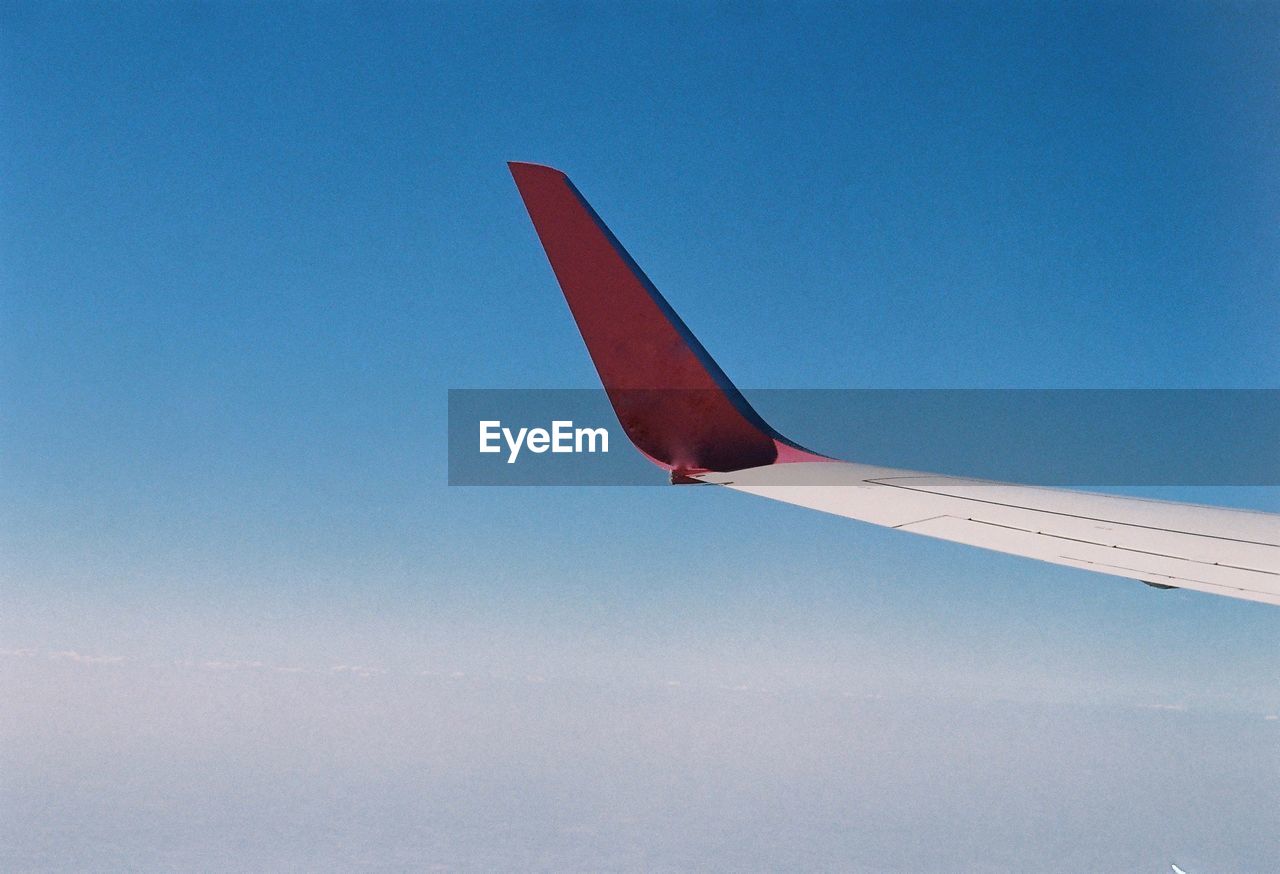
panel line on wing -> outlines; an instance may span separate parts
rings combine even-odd
[[[1052,510],[932,490],[891,482],[892,477],[868,479],[864,482],[956,500],[967,501],[1012,509],[1116,525],[1124,525],[1129,527],[1180,535],[1280,549],[1280,543],[1228,537],[1212,534],[1135,523],[1119,522],[1113,519],[1069,513],[1059,510]],[[1113,497],[1138,501],[1143,499],[1109,495],[1101,497]],[[992,482],[990,486],[1001,486],[1006,485]],[[988,485],[983,482],[975,485]]]
[[[1127,552],[1177,560],[1205,566],[1220,567],[1275,576],[1280,576],[1278,572],[1251,567],[1215,562],[1208,562],[1179,555],[1139,549],[1110,543],[1088,540],[1040,530],[1029,529],[970,517],[967,521],[985,525],[1094,546],[1121,550]],[[1128,523],[1113,523],[1123,526]],[[1035,511],[1047,513],[1052,511]]]
[[[942,514],[929,517],[896,524],[887,526],[894,529],[902,529],[912,525],[919,525],[939,519],[954,518],[946,514]]]

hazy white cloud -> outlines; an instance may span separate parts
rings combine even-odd
[[[120,656],[98,655],[85,655],[73,650],[65,650],[61,651],[50,651],[49,660],[69,661],[81,664],[95,665],[106,664],[117,664],[125,661],[124,657]]]
[[[0,656],[6,657],[23,658],[27,658],[34,657],[38,651],[31,648],[0,648]]]
[[[344,673],[362,677],[367,677],[385,674],[385,669],[366,666],[341,664],[332,666],[329,670],[333,673]]]
[[[200,667],[209,670],[228,670],[259,669],[264,667],[264,663],[260,661],[240,660],[205,660],[200,663]]]

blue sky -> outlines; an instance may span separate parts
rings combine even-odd
[[[1266,869],[1280,857],[1264,813],[1275,808],[1280,614],[1263,606],[1172,592],[903,536],[708,489],[456,489],[444,485],[447,388],[594,387],[595,377],[503,163],[517,158],[564,168],[738,385],[749,388],[1278,387],[1280,181],[1279,12],[1268,5],[677,5],[4,5],[0,18],[0,450],[6,700],[4,797],[10,862],[73,868],[106,839],[144,868],[199,864],[241,834],[249,867],[279,868],[281,852],[388,867],[428,858],[456,868],[678,868],[751,858],[854,869],[1003,868],[1066,864],[1154,871],[1190,858],[1205,870]],[[1279,510],[1275,489],[1182,489],[1168,496]],[[248,792],[247,814],[223,832],[214,824]],[[356,798],[344,832],[327,804]],[[867,769],[889,812],[871,816]],[[609,796],[610,774],[627,773],[625,799]],[[711,774],[690,796],[683,774]],[[438,824],[426,835],[417,797]]]

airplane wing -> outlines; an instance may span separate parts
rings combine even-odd
[[[837,461],[805,449],[776,432],[755,412],[564,174],[536,164],[510,163],[511,172],[623,430],[639,450],[677,483],[707,483],[904,531],[1140,581],[1158,588],[1185,588],[1280,606],[1280,515],[1041,487],[998,483]]]

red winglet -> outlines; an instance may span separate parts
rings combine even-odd
[[[652,461],[678,475],[743,469],[787,461],[827,460],[787,442],[758,416],[563,173],[541,165],[512,162],[509,167],[597,371],[627,437]]]

